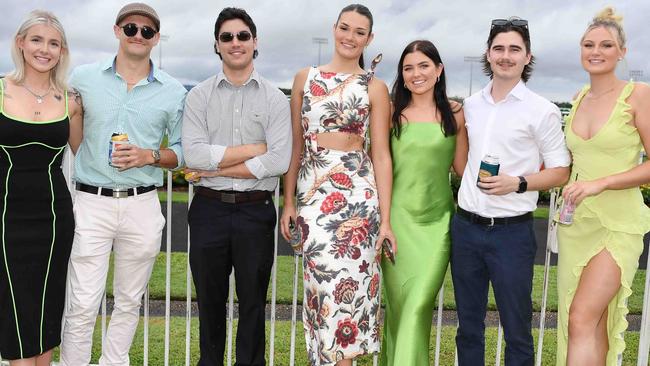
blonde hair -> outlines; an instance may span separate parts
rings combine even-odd
[[[600,27],[607,29],[617,40],[619,48],[621,49],[625,48],[626,42],[626,38],[622,23],[623,17],[615,12],[614,8],[610,6],[603,9],[594,17],[583,35],[582,39],[583,41],[586,34],[593,29]]]
[[[64,30],[62,25],[56,16],[50,12],[42,10],[33,10],[20,26],[16,32],[11,49],[12,58],[16,69],[6,76],[18,84],[23,83],[25,78],[25,61],[22,51],[18,46],[18,40],[22,38],[24,40],[30,28],[36,25],[42,24],[50,26],[60,33],[62,42],[61,46],[62,51],[58,62],[50,72],[50,84],[56,88],[63,91],[67,90],[67,74],[70,62],[68,48],[68,44]]]

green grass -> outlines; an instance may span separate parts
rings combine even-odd
[[[172,317],[170,324],[170,340],[169,365],[185,365],[185,318],[177,317]],[[164,365],[164,318],[150,318],[149,325],[149,365]],[[277,321],[275,329],[275,354],[274,364],[281,366],[289,365],[291,323],[287,321]],[[453,365],[455,353],[454,338],[456,331],[455,327],[445,326],[442,330],[440,360],[440,365]],[[549,329],[545,330],[542,365],[555,365],[556,334],[554,330]],[[143,322],[142,317],[129,354],[131,365],[142,365],[144,361],[143,354]],[[636,365],[636,358],[638,350],[639,332],[628,332],[625,336],[627,347],[624,353],[623,365],[628,366]],[[488,328],[486,332],[486,365],[494,365],[496,356],[497,328]],[[308,365],[302,328],[302,323],[298,322],[296,330],[296,365]],[[198,360],[199,353],[198,338],[198,320],[194,317],[191,323],[190,364],[194,365]],[[93,340],[92,363],[97,363],[100,355],[101,345],[100,320],[98,317]],[[429,357],[433,365],[435,350],[435,336],[436,328],[434,326],[431,335]],[[365,356],[358,359],[358,366],[367,366],[372,365],[372,356]],[[267,363],[268,359],[270,324],[267,321]],[[537,343],[538,333],[535,329],[533,334]],[[54,359],[58,361],[58,350],[54,354]],[[503,366],[504,350],[501,354]]]
[[[294,265],[293,257],[278,256],[277,293],[277,303],[284,304],[291,304],[292,300],[293,271]],[[171,299],[186,300],[186,279],[187,253],[172,253],[171,260]],[[165,299],[165,265],[166,253],[161,253],[158,257],[155,265],[150,283],[150,299]],[[638,270],[632,286],[633,293],[628,300],[629,309],[631,314],[641,314],[642,310],[645,275],[645,270]],[[533,293],[533,306],[536,311],[540,311],[542,295],[544,267],[538,264],[534,270]],[[547,311],[557,311],[556,274],[556,267],[552,266],[549,272],[549,287],[547,303]],[[444,309],[455,310],[455,305],[451,277],[449,272],[444,281]],[[302,264],[299,264],[299,276],[298,303],[302,302]],[[112,296],[112,264],[107,285],[109,296]],[[489,310],[496,310],[496,305],[491,291],[488,303]],[[270,302],[271,296],[271,285],[266,299]],[[194,299],[196,293],[192,290]]]

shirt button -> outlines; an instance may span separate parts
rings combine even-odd
[[[238,128],[237,128],[235,128],[235,132],[237,132],[238,134],[239,130]]]

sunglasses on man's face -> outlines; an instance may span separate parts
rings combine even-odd
[[[152,28],[148,26],[139,27],[133,23],[129,23],[121,27],[123,29],[124,33],[127,37],[132,37],[136,36],[139,30],[143,38],[148,40],[153,38],[157,32],[157,31]]]
[[[492,28],[497,27],[499,27],[511,25],[517,27],[528,29],[528,21],[523,19],[495,19],[491,21],[491,26]]]
[[[241,31],[234,34],[231,32],[223,32],[219,34],[219,40],[224,43],[226,43],[230,42],[236,37],[239,41],[244,42],[249,40],[252,38],[252,34],[250,32],[246,31]]]

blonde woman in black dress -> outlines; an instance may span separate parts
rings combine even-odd
[[[15,35],[11,51],[16,69],[0,82],[0,354],[14,366],[50,366],[53,348],[59,345],[64,302],[67,267],[74,231],[74,221],[71,198],[61,168],[61,161],[67,143],[75,152],[81,140],[81,104],[73,93],[67,91],[65,81],[69,61],[67,41],[61,24],[52,13],[34,10],[22,24]]]

